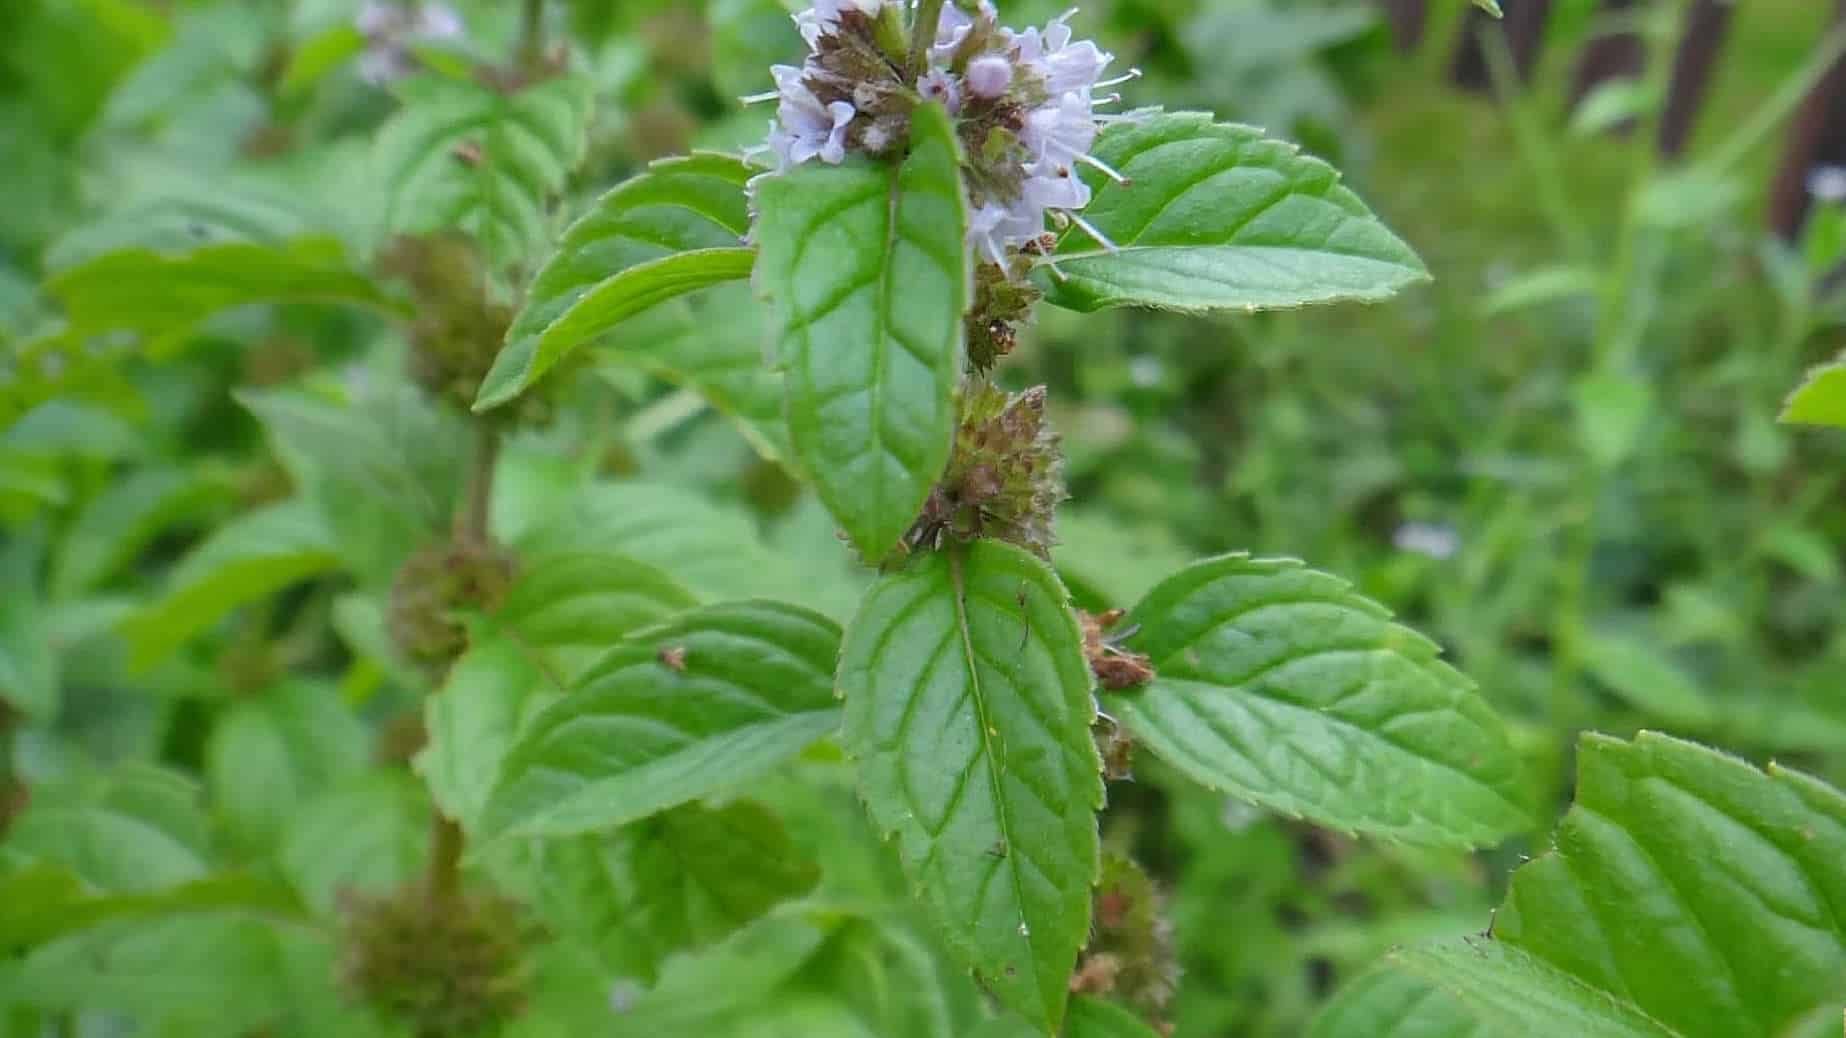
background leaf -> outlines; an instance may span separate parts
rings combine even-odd
[[[1394,953],[1374,973],[1339,997],[1317,1025],[1317,1035],[1420,1033],[1672,1035],[1687,1038],[1782,1035],[1821,1006],[1834,1015],[1846,994],[1846,877],[1837,866],[1846,850],[1846,797],[1812,778],[1772,765],[1767,772],[1707,748],[1645,732],[1630,742],[1591,733],[1580,743],[1577,800],[1556,831],[1552,850],[1517,870],[1489,938],[1445,942]]]
[[[1208,786],[1320,824],[1420,844],[1467,847],[1493,843],[1530,824],[1524,782],[1501,721],[1466,678],[1439,660],[1437,645],[1390,621],[1388,610],[1354,593],[1345,582],[1290,561],[1230,555],[1196,564],[1158,585],[1131,613],[1127,622],[1139,629],[1128,645],[1150,656],[1158,676],[1150,686],[1105,698],[1105,708],[1155,755]]]
[[[94,587],[116,574],[151,540],[169,525],[199,512],[212,496],[212,482],[175,468],[150,467],[134,470],[94,497],[83,508],[61,541],[52,569],[51,586],[54,595],[66,598]]]
[[[171,1033],[234,1036],[273,1019],[288,1000],[279,987],[275,952],[276,930],[268,920],[236,912],[204,912],[110,921],[36,949],[20,966],[16,987],[27,1003],[51,1009],[108,1008],[141,1020],[166,1020]]]
[[[664,483],[637,481],[605,481],[588,484],[555,513],[535,523],[516,543],[523,555],[538,556],[587,552],[624,556],[671,574],[693,592],[713,599],[764,596],[790,597],[801,576],[787,571],[782,560],[768,552],[746,512],[722,509],[697,493]]]
[[[597,897],[585,896],[579,905],[605,900],[619,921],[624,965],[650,980],[669,955],[712,944],[760,917],[777,904],[806,894],[819,879],[819,868],[801,856],[774,815],[756,803],[741,800],[715,809],[689,803],[624,827],[596,842],[591,853],[606,890]]]
[[[205,771],[218,813],[243,848],[269,849],[299,808],[318,793],[358,773],[365,766],[370,748],[366,727],[340,703],[336,690],[329,684],[293,680],[266,691],[260,698],[234,703],[212,730],[205,752]]]
[[[787,379],[789,429],[796,459],[856,547],[869,560],[883,559],[913,521],[948,458],[954,419],[953,385],[962,350],[962,317],[969,304],[969,270],[964,238],[967,219],[959,171],[959,144],[944,112],[927,104],[914,114],[910,155],[899,168],[859,160],[840,166],[807,164],[757,182],[757,290],[771,302],[780,326],[775,336]]]
[[[406,773],[375,773],[315,798],[291,819],[278,854],[282,871],[306,903],[323,915],[333,911],[343,890],[377,896],[407,881],[424,865],[429,824],[428,799]]]
[[[1646,712],[1648,716],[1680,728],[1696,731],[1705,730],[1717,720],[1717,708],[1693,679],[1647,642],[1638,638],[1614,634],[1593,632],[1586,635],[1584,651],[1586,665],[1592,675],[1623,699]]]
[[[851,624],[841,654],[839,688],[846,702],[845,742],[861,767],[861,792],[879,829],[895,834],[907,876],[959,955],[1005,1004],[1052,1032],[1061,1020],[1078,949],[1086,940],[1099,851],[1094,812],[1103,802],[1099,763],[1089,729],[1095,710],[1079,632],[1063,587],[1044,562],[1010,545],[983,540],[966,547],[964,556],[932,552],[878,581]]]
[[[17,544],[0,553],[0,578],[7,590],[0,598],[0,711],[9,707],[28,717],[48,721],[55,717],[61,701],[59,663],[52,636],[52,618],[37,586],[38,550]],[[0,757],[4,757],[5,746],[0,745]]]
[[[745,285],[718,285],[682,303],[658,307],[643,318],[626,323],[620,343],[595,351],[594,362],[615,369],[637,368],[696,391],[714,407],[734,419],[750,445],[766,458],[780,461],[788,456],[784,377],[767,362],[768,337],[763,313]]]
[[[447,521],[459,495],[465,451],[458,446],[466,442],[465,428],[409,386],[399,384],[356,399],[345,405],[288,391],[243,391],[236,399],[261,420],[279,452],[301,478],[325,475],[338,481],[338,492],[389,501],[424,526],[432,529]]]
[[[146,892],[203,878],[209,868],[210,843],[207,821],[199,807],[199,786],[173,771],[132,764],[97,782],[64,788],[40,788],[28,810],[8,829],[6,849],[28,859],[65,864],[89,887],[104,892]]]
[[[1144,306],[1191,311],[1288,307],[1346,299],[1378,300],[1428,276],[1414,252],[1379,222],[1329,165],[1253,128],[1216,123],[1202,113],[1167,113],[1112,124],[1093,149],[1095,156],[1133,181],[1119,186],[1092,168],[1082,172],[1096,194],[1082,215],[1119,248],[1106,250],[1079,228],[1066,233],[1056,253],[1048,300],[1074,310],[1090,311],[1113,306]]]
[[[139,249],[112,252],[55,274],[45,288],[63,304],[72,330],[86,335],[124,331],[138,333],[155,356],[170,352],[196,325],[218,312],[249,304],[331,302],[393,309],[374,281],[348,266],[342,245],[331,238],[309,237],[277,245],[242,242],[207,245],[174,255]]]
[[[723,279],[747,277],[753,256],[738,246],[750,226],[743,186],[751,171],[736,157],[704,153],[653,162],[644,172],[611,190],[566,231],[554,254],[538,272],[475,404],[476,411],[496,407],[522,392],[573,349],[668,296],[688,292]]]
[[[268,506],[226,524],[178,563],[169,576],[165,596],[128,619],[122,628],[131,645],[131,658],[136,666],[149,666],[241,604],[252,602],[297,582],[335,567],[339,560],[321,518],[307,502],[298,499]]]
[[[441,689],[424,699],[424,725],[428,741],[413,762],[439,811],[471,833],[478,830],[483,810],[498,778],[506,752],[520,731],[523,720],[536,706],[552,699],[553,687],[522,646],[509,637],[482,632],[462,657],[453,663]]]
[[[619,825],[739,783],[792,756],[833,729],[839,717],[831,692],[839,635],[832,621],[796,607],[758,601],[712,606],[688,612],[632,635],[617,646],[562,699],[535,719],[511,751],[484,818],[487,835],[569,835]]]
[[[404,107],[379,133],[374,162],[387,196],[385,223],[390,230],[411,234],[456,229],[475,239],[493,263],[510,264],[522,261],[548,237],[547,207],[583,156],[593,91],[585,80],[570,76],[547,79],[512,93],[503,93],[469,80],[427,75],[396,85]]]
[[[517,580],[494,615],[494,624],[506,630],[522,649],[562,662],[564,673],[572,678],[626,635],[698,604],[696,598],[660,570],[621,555],[593,552],[570,552],[524,562]]]

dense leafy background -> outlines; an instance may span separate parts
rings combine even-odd
[[[759,638],[803,675],[739,700],[794,735],[779,756],[677,787],[643,776],[667,814],[536,857],[510,837],[469,865],[521,898],[547,933],[525,1034],[581,1033],[618,1009],[637,1034],[970,1034],[982,1012],[903,897],[911,882],[859,809],[853,774],[834,750],[801,746],[834,723],[821,656],[865,588],[821,503],[788,476],[776,377],[752,367],[773,327],[738,293],[680,300],[592,340],[655,283],[647,203],[604,193],[662,156],[755,143],[768,113],[738,105],[799,42],[774,0],[559,5],[550,30],[576,41],[579,74],[514,103],[427,83],[390,92],[362,80],[349,0],[12,0],[0,21],[0,699],[11,712],[8,766],[32,788],[31,808],[0,843],[0,1035],[85,1034],[389,1033],[339,999],[328,920],[342,889],[381,892],[422,868],[429,799],[484,832],[528,824],[578,833],[588,822],[520,819],[458,758],[522,762],[550,729],[582,717],[648,721],[621,668],[656,665],[657,636],[585,676],[596,651],[692,604],[780,598],[812,614],[713,613],[672,639]],[[1658,729],[1846,781],[1840,433],[1776,424],[1789,388],[1839,349],[1838,304],[1811,288],[1839,251],[1821,233],[1797,249],[1762,240],[1759,203],[1772,147],[1694,176],[1649,170],[1630,141],[1575,129],[1561,99],[1597,5],[1561,1],[1532,97],[1510,110],[1452,90],[1443,65],[1462,1],[1432,2],[1432,45],[1404,57],[1359,0],[1119,0],[1086,4],[1078,21],[1148,72],[1129,98],[1257,123],[1337,165],[1435,277],[1386,306],[1228,317],[1047,311],[1003,377],[1049,383],[1073,483],[1055,562],[1081,605],[1130,607],[1194,557],[1236,551],[1295,556],[1342,576],[1436,642],[1510,720],[1528,787],[1494,799],[1537,806],[1529,832],[1481,854],[1356,840],[1310,823],[1349,819],[1271,800],[1265,812],[1144,761],[1137,783],[1111,785],[1103,848],[1132,849],[1165,889],[1185,974],[1173,1012],[1180,1036],[1298,1035],[1335,988],[1358,976],[1360,996],[1415,996],[1417,975],[1364,972],[1392,945],[1445,937],[1406,959],[1449,978],[1482,966],[1460,936],[1481,932],[1522,854],[1540,854],[1577,785],[1577,732]],[[550,387],[550,422],[511,440],[491,507],[495,532],[529,560],[508,610],[485,622],[429,718],[430,746],[405,746],[428,677],[394,651],[385,627],[396,564],[444,524],[462,491],[466,436],[405,385],[405,286],[370,274],[390,232],[441,226],[488,236],[498,265],[488,295],[535,272],[577,330],[537,336],[495,384]],[[1767,0],[1743,6],[1692,151],[1710,155],[1804,59],[1829,5]],[[471,174],[443,162],[376,168],[408,140],[468,146],[473,126],[492,126],[520,161]],[[674,226],[717,264],[671,276],[735,278],[736,200],[719,194]],[[594,284],[547,260],[545,243],[586,213],[570,234],[602,242],[634,276]],[[506,51],[516,4],[459,3],[470,33],[431,64]],[[1537,871],[1511,883],[1524,934],[1498,956],[1553,955],[1520,895],[1551,881]],[[1608,796],[1628,743],[1599,743],[1581,782]],[[1074,1034],[1136,1034],[1104,1007],[1077,1006]],[[1155,726],[1178,707],[1171,687],[1122,713]],[[1002,2],[1011,22],[1049,18],[1062,3]],[[1107,301],[1072,262],[1078,303]],[[682,678],[718,694],[737,690],[695,668]],[[1827,408],[1827,375],[1799,408]]]

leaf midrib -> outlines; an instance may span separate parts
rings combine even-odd
[[[957,543],[949,548],[949,565],[952,599],[969,679],[970,699],[974,706],[990,792],[994,799],[997,824],[1009,850],[1016,844],[1006,798],[1001,785],[998,762],[994,752],[986,693],[981,681],[977,654],[969,624],[964,566],[965,549]],[[1019,870],[1012,864],[1010,852],[999,865],[1006,871],[1016,907],[1021,914],[1021,925],[1027,925],[1023,917],[1027,902],[1020,883]],[[1025,958],[1029,965],[1031,986],[1035,999],[1042,1000],[1043,994],[1038,975],[1039,967],[1028,937]]]

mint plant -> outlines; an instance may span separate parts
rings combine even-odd
[[[767,604],[701,611],[636,634],[520,734],[479,819],[477,837],[572,836],[629,823],[739,784],[833,732],[857,766],[860,795],[946,945],[997,1003],[1044,1033],[1061,1027],[1079,954],[1091,932],[1104,780],[1093,729],[1112,723],[1204,784],[1337,827],[1431,845],[1478,846],[1522,828],[1531,813],[1503,727],[1466,680],[1437,660],[1437,652],[1337,581],[1285,562],[1226,557],[1174,574],[1127,614],[1116,638],[1086,633],[1052,565],[1060,462],[1041,389],[1008,395],[991,380],[1041,300],[1079,310],[1135,305],[1206,311],[1382,298],[1424,276],[1420,263],[1324,165],[1254,131],[1195,114],[1145,111],[1106,116],[1109,56],[1059,20],[1021,32],[1002,26],[993,7],[820,2],[796,17],[810,54],[803,66],[774,68],[776,113],[759,170],[720,155],[668,161],[612,191],[572,228],[543,269],[474,408],[493,413],[584,343],[660,300],[747,275],[773,315],[772,355],[784,381],[787,457],[815,487],[854,552],[882,572],[842,633]]]
[[[1055,393],[1016,382],[1016,353],[1047,309],[1231,313],[1388,298],[1428,273],[1329,165],[1266,133],[1203,113],[1123,109],[1113,90],[1136,76],[1062,18],[1017,28],[989,3],[817,0],[793,15],[801,65],[728,62],[721,81],[747,85],[755,148],[660,157],[605,192],[591,142],[620,48],[585,56],[551,39],[563,7],[524,0],[494,53],[444,4],[367,4],[355,18],[303,31],[272,88],[294,102],[343,61],[396,104],[375,132],[331,157],[127,199],[47,249],[43,320],[15,347],[0,386],[8,446],[72,446],[72,515],[25,521],[0,563],[0,1035],[136,1028],[175,1034],[489,1035],[634,1034],[1129,1038],[1169,1034],[1180,974],[1163,885],[1099,825],[1140,768],[1272,815],[1426,855],[1459,854],[1532,834],[1542,806],[1514,732],[1440,650],[1345,581],[1294,560],[1233,553],[1145,574],[1138,602],[1070,589],[1132,561],[1060,542],[1065,469]],[[1845,801],[1817,780],[1646,733],[1583,739],[1576,804],[1481,935],[1400,948],[1332,999],[1316,1033],[1783,1035],[1828,1025],[1842,996]],[[173,376],[141,397],[123,369],[176,364],[203,339],[248,347],[229,399],[263,431],[257,464],[147,465],[112,484],[92,453],[134,446],[93,402],[123,398],[220,422],[219,380]],[[813,491],[806,531],[772,540],[749,518],[653,473],[652,439],[707,406],[741,431],[769,497]],[[201,79],[241,29],[239,5],[199,9],[183,48],[130,85]],[[67,735],[71,704],[103,687],[135,694],[110,724]],[[1836,367],[1791,402],[1790,419],[1841,423]],[[212,530],[150,581],[135,568],[188,523]],[[731,55],[749,52],[761,5],[719,2]],[[298,354],[302,327],[341,344],[339,377]],[[678,387],[632,411],[619,388],[637,371]],[[66,473],[0,469],[29,490]]]

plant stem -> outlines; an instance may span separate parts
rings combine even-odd
[[[1591,354],[1592,374],[1637,378],[1638,356],[1657,295],[1658,261],[1648,238],[1657,232],[1649,226],[1640,204],[1656,175],[1660,160],[1652,144],[1663,116],[1660,101],[1645,110],[1630,145],[1633,152],[1614,254],[1604,269]],[[1610,466],[1595,458],[1583,457],[1570,511],[1573,522],[1567,534],[1551,631],[1552,667],[1551,710],[1553,723],[1568,730],[1585,717],[1584,698],[1578,686],[1585,668],[1585,640],[1590,628],[1589,589],[1596,542],[1596,527],[1603,498],[1614,474]],[[1643,85],[1646,96],[1664,100],[1670,70],[1672,46],[1681,37],[1688,5],[1680,0],[1659,19],[1642,23],[1646,52],[1643,65]]]
[[[544,0],[522,0],[520,27],[516,54],[521,65],[528,70],[536,69],[543,56],[543,41],[542,34],[544,7]]]
[[[4,836],[15,816],[23,807],[24,784],[17,779],[14,771],[13,748],[13,730],[16,726],[20,715],[4,701],[0,701],[0,839]]]
[[[908,63],[909,78],[913,84],[926,70],[929,51],[935,40],[945,0],[920,0],[913,17],[911,46]]]
[[[481,421],[477,425],[477,442],[466,500],[456,520],[455,538],[460,544],[485,548],[491,544],[491,498],[502,440],[496,424]],[[456,822],[444,815],[439,805],[433,805],[430,828],[429,854],[425,879],[425,892],[432,904],[442,904],[453,900],[459,889],[459,871],[465,843],[464,833]],[[433,694],[442,694],[439,687]]]
[[[478,426],[477,443],[465,509],[460,517],[457,532],[458,539],[470,544],[483,545],[489,543],[492,492],[501,443],[500,433],[491,424],[483,423]]]
[[[434,906],[452,902],[458,892],[460,865],[464,847],[464,834],[458,824],[444,815],[439,807],[432,807],[429,852],[425,880],[425,895]]]

